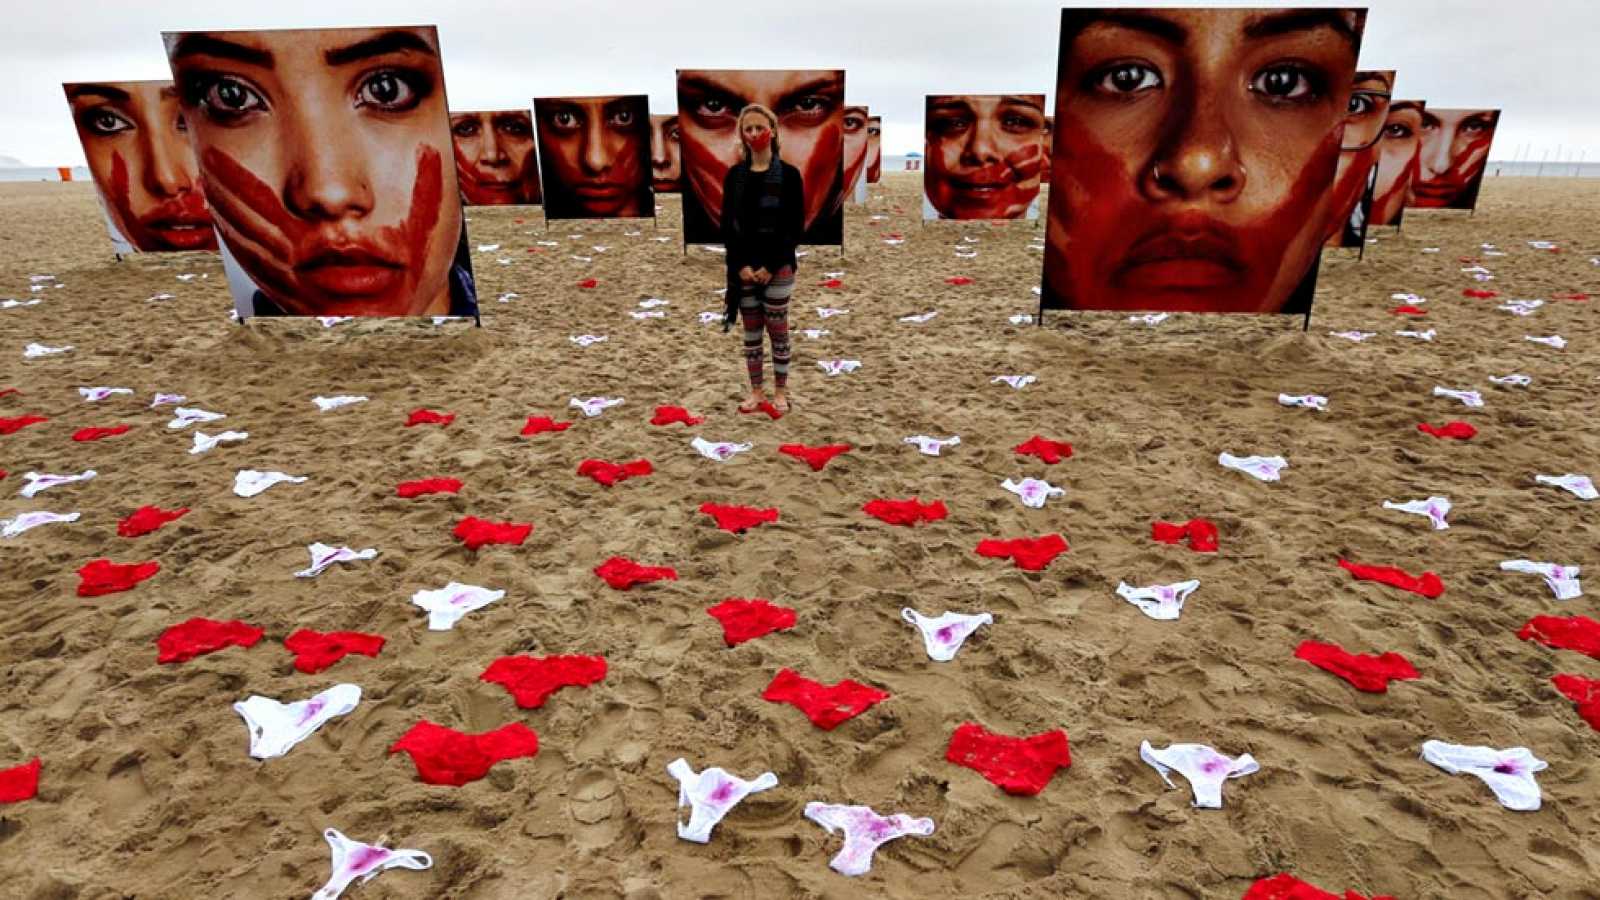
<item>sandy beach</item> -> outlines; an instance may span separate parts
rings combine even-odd
[[[432,854],[433,869],[385,872],[346,898],[1239,898],[1253,881],[1285,871],[1331,891],[1421,899],[1600,898],[1600,736],[1550,684],[1557,672],[1600,678],[1600,661],[1516,637],[1533,615],[1600,615],[1593,593],[1559,602],[1537,577],[1498,569],[1509,558],[1576,564],[1600,580],[1600,505],[1534,482],[1535,474],[1600,474],[1600,179],[1487,178],[1476,213],[1412,211],[1365,252],[1327,251],[1309,332],[1300,319],[1175,316],[1152,326],[1117,315],[1049,314],[1043,328],[1008,321],[1035,311],[1043,225],[921,224],[918,176],[887,172],[864,206],[847,206],[847,249],[810,248],[794,294],[794,412],[778,421],[735,413],[746,386],[737,337],[697,316],[721,309],[722,257],[680,244],[678,197],[663,197],[657,222],[545,222],[537,208],[470,210],[473,253],[484,327],[464,322],[265,320],[236,324],[218,256],[186,253],[113,260],[91,184],[0,184],[0,296],[43,303],[0,310],[0,411],[50,419],[0,438],[0,519],[36,509],[83,514],[0,542],[0,768],[43,759],[38,798],[0,807],[0,885],[26,900],[309,896],[330,874],[323,829]],[[424,784],[394,741],[422,719],[474,733],[521,721],[538,733],[540,751],[459,788]],[[1012,736],[1065,729],[1074,760],[1036,797],[1013,796],[943,757],[952,732],[966,721]],[[234,703],[252,694],[297,701],[343,681],[361,686],[362,703],[277,760],[255,761]],[[1529,749],[1546,762],[1540,812],[1503,810],[1480,779],[1446,774],[1418,757],[1430,740]],[[842,840],[801,816],[811,800],[931,817],[935,832],[886,843],[860,879],[829,870]],[[676,758],[780,783],[735,807],[705,846],[677,838]],[[1194,809],[1186,783],[1171,790],[1137,752],[1142,740],[1252,754],[1262,770],[1225,785],[1222,810]],[[478,675],[498,656],[600,654],[609,673],[526,711]],[[891,696],[830,732],[760,694],[783,667],[826,683],[853,678]],[[1293,656],[1306,638],[1408,657],[1422,676],[1371,695]],[[156,635],[195,615],[263,627],[266,639],[175,665],[157,665]],[[297,628],[375,632],[388,640],[378,657],[351,656],[316,676],[296,672],[282,639]],[[798,611],[796,626],[729,649],[707,608],[728,598],[763,598]],[[993,614],[951,662],[932,662],[901,608]],[[429,631],[411,595],[455,581],[507,592],[448,631]],[[156,392],[180,393],[249,438],[196,456]],[[80,599],[76,570],[95,557],[160,563],[161,572],[128,592]],[[1040,573],[974,553],[979,540],[1054,534],[1071,547]],[[1447,589],[1437,600],[1350,578],[1339,559],[1438,573]],[[1178,621],[1147,619],[1114,589],[1200,579]],[[450,532],[464,516],[534,524],[525,544],[468,550]],[[867,500],[912,497],[948,504],[946,520],[897,528],[862,514]],[[615,591],[591,571],[612,555],[677,569],[678,580]],[[1222,549],[1209,555],[1151,541],[1152,521],[1215,521]],[[779,521],[733,536],[697,510],[705,501],[779,508]],[[607,488],[575,473],[583,459],[651,461],[655,473]],[[297,579],[315,542],[379,550],[378,557]],[[1286,456],[1282,481],[1264,484],[1217,464],[1220,452]],[[117,521],[145,504],[193,511],[144,537],[119,537]],[[1433,495],[1453,501],[1447,531],[1381,505]],[[245,500],[231,491],[240,468],[308,476]],[[1066,489],[1042,509],[1027,509],[1000,482],[1032,476]],[[783,443],[853,445],[819,473],[776,450]],[[1053,466],[1012,451],[1033,435],[1072,443],[1074,456]],[[439,475],[464,481],[460,494],[399,499],[396,484]],[[24,499],[23,472],[98,475]],[[692,450],[694,436],[754,445],[723,464]],[[1437,440],[1416,429],[1457,419],[1480,430],[1472,441]],[[650,426],[656,405],[684,405],[704,424]],[[935,458],[903,442],[916,434],[962,439]],[[528,416],[574,421],[568,431],[521,437]],[[1392,315],[1399,291],[1427,298],[1425,318]],[[568,404],[594,395],[626,400],[592,419]],[[418,407],[456,414],[450,426],[404,426]],[[1280,406],[1278,393],[1326,395],[1327,411]],[[1482,392],[1481,410],[1431,394],[1436,386]],[[120,424],[127,434],[78,444],[75,429]],[[320,413],[311,398],[344,394],[371,401]],[[1512,297],[1547,301],[1526,318],[1496,308]],[[856,372],[827,377],[817,362],[859,359]],[[666,299],[664,318],[632,318],[647,298]],[[134,389],[90,404],[78,387]],[[30,341],[74,350],[24,360]],[[1020,391],[992,380],[1010,373],[1038,378]],[[1511,372],[1533,377],[1523,389],[1487,380]],[[1360,344],[1329,334],[1346,329],[1377,333]],[[1460,269],[1477,263],[1496,276],[1481,284]],[[1561,334],[1564,350],[1524,340]],[[1393,334],[1433,328],[1432,342]]]

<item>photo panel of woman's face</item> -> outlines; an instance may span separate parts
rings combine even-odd
[[[1275,313],[1308,311],[1365,19],[1364,9],[1067,9],[1062,21],[1043,291],[1046,308]]]
[[[197,168],[177,90],[172,81],[74,82],[63,85],[90,172],[102,199],[115,241],[118,235],[130,249],[142,252],[217,250],[217,241],[212,219],[199,184]]]
[[[476,307],[469,264],[458,256],[463,243],[463,219],[437,34],[433,26],[167,33],[164,38],[206,190],[223,243],[255,288],[235,295],[240,309],[256,315],[375,316],[472,315]]]
[[[1472,209],[1475,205],[1500,112],[1495,109],[1451,109],[1429,108],[1423,112],[1418,173],[1412,185],[1410,206],[1422,208]]]
[[[1422,124],[1426,108],[1425,100],[1396,100],[1391,103],[1378,147],[1377,177],[1369,226],[1397,226],[1401,223],[1420,160]]]
[[[928,95],[925,110],[925,152],[927,167],[924,176],[924,218],[983,220],[1021,218],[1027,213],[1039,194],[1044,156],[1045,95],[1041,94],[1008,95]]]
[[[805,199],[805,244],[838,245],[843,234],[845,74],[843,70],[679,70],[676,78],[683,153],[685,242],[690,243],[719,243],[723,183],[728,171],[744,157],[738,130],[738,112],[751,103],[766,105],[779,119],[775,144],[782,159],[801,173]]]
[[[651,126],[646,95],[592,97],[535,98],[534,107],[543,182],[544,207],[547,219],[576,219],[653,217],[655,213],[652,187]]]
[[[868,122],[870,117],[868,107],[847,105],[844,111],[844,177],[847,196],[854,191],[859,178],[864,177],[868,148]]]
[[[1054,115],[1046,115],[1044,119],[1044,124],[1041,136],[1041,144],[1043,156],[1040,175],[1041,185],[1046,187],[1050,182],[1052,169],[1051,164],[1053,149]]]
[[[1329,246],[1343,246],[1346,227],[1358,205],[1366,197],[1372,169],[1377,161],[1392,94],[1395,74],[1393,70],[1360,70],[1355,75],[1336,174],[1331,188],[1332,196],[1325,239]]]
[[[677,114],[651,114],[651,159],[653,186],[655,193],[680,193],[682,189],[681,144],[680,128]]]
[[[868,142],[866,172],[867,182],[871,184],[880,182],[882,160],[881,153],[881,133],[882,121],[880,116],[868,116]]]
[[[457,175],[463,199],[467,205],[537,205],[541,200],[531,112],[524,110],[483,111],[451,112],[450,121]]]

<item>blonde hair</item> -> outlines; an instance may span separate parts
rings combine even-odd
[[[778,118],[774,112],[766,106],[758,103],[751,103],[743,107],[739,112],[737,122],[743,157],[746,162],[750,161],[751,155],[751,150],[743,135],[742,124],[746,115],[753,113],[763,116],[768,122],[773,134],[772,149],[774,156],[779,156],[778,125]]]

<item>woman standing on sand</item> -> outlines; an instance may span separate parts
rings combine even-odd
[[[754,411],[767,401],[763,386],[764,355],[763,331],[771,336],[775,389],[771,402],[780,413],[789,411],[786,393],[790,348],[787,314],[797,266],[796,249],[804,232],[805,200],[800,170],[782,161],[777,140],[778,117],[765,106],[750,103],[741,110],[737,124],[744,158],[730,169],[724,181],[720,223],[726,251],[727,280],[725,330],[731,326],[737,314],[742,313],[744,324],[743,348],[752,394],[739,408],[745,412]]]

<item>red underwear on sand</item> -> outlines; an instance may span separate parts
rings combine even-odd
[[[1576,703],[1578,714],[1595,730],[1600,731],[1600,679],[1590,679],[1571,674],[1559,674],[1552,677],[1552,683],[1564,696]]]
[[[570,655],[539,657],[521,655],[501,657],[493,661],[479,677],[482,681],[501,685],[511,694],[519,708],[528,709],[541,707],[547,698],[563,687],[591,685],[605,679],[607,672],[607,663],[603,656]]]
[[[524,436],[531,436],[546,432],[561,432],[571,427],[573,423],[569,421],[558,422],[548,417],[537,417],[529,416],[520,434]]]
[[[1452,421],[1443,426],[1436,426],[1426,423],[1422,423],[1417,426],[1418,430],[1438,438],[1449,438],[1461,440],[1467,440],[1476,436],[1478,432],[1473,426],[1468,423],[1460,421]]]
[[[795,610],[775,605],[764,599],[746,599],[730,598],[706,610],[723,626],[725,643],[730,647],[761,637],[778,630],[788,630],[798,622]]]
[[[349,654],[354,653],[376,658],[387,640],[380,635],[349,631],[324,633],[306,629],[300,629],[290,634],[284,641],[285,648],[295,655],[294,668],[304,674],[316,674],[330,667]]]
[[[1152,523],[1152,538],[1160,543],[1177,544],[1186,540],[1190,549],[1197,552],[1213,553],[1218,551],[1218,529],[1213,523],[1203,518],[1193,518],[1182,524],[1159,521]]]
[[[458,494],[464,483],[456,478],[442,477],[431,478],[400,483],[397,487],[397,495],[402,498],[411,498],[438,493]]]
[[[1419,678],[1419,673],[1405,657],[1396,652],[1387,652],[1379,656],[1367,654],[1351,654],[1335,644],[1306,640],[1295,650],[1295,656],[1344,679],[1360,690],[1375,693],[1386,693],[1389,680],[1412,680]]]
[[[261,640],[265,631],[236,620],[224,622],[197,617],[165,629],[158,638],[158,664],[179,663],[232,646],[251,647]]]
[[[762,695],[765,700],[793,705],[802,711],[817,727],[830,731],[839,725],[889,697],[888,693],[847,679],[830,686],[801,676],[785,667],[774,678]]]
[[[594,569],[595,573],[614,589],[626,590],[637,584],[666,580],[677,580],[677,572],[669,567],[643,566],[631,560],[619,556],[610,558]]]
[[[1580,615],[1565,617],[1540,615],[1532,618],[1518,632],[1518,637],[1524,640],[1534,640],[1551,648],[1568,649],[1600,660],[1600,623]]]
[[[1398,568],[1357,564],[1341,559],[1338,564],[1359,580],[1369,580],[1381,582],[1434,600],[1444,593],[1445,587],[1437,574],[1427,571],[1420,576],[1413,576]]]
[[[128,590],[159,572],[161,566],[156,561],[128,564],[117,564],[103,558],[90,561],[78,570],[80,581],[76,594],[81,597],[94,597]]]
[[[912,498],[904,500],[876,499],[868,502],[862,508],[864,512],[892,525],[915,526],[919,521],[930,522],[947,518],[948,512],[943,500],[924,504]]]
[[[126,433],[130,430],[131,426],[123,424],[109,427],[87,427],[74,432],[70,439],[76,442],[89,442]]]
[[[762,524],[776,522],[779,518],[779,510],[775,508],[758,508],[734,505],[725,505],[706,502],[699,507],[700,511],[713,517],[720,529],[740,535],[747,530]]]
[[[0,803],[14,803],[36,797],[41,766],[41,759],[36,757],[29,762],[21,765],[0,770]]]
[[[427,784],[459,786],[484,777],[495,764],[505,760],[537,755],[539,747],[537,734],[522,723],[512,723],[495,730],[478,734],[468,734],[424,720],[415,725],[390,748],[390,753],[402,751],[410,754],[420,779]]]
[[[576,474],[590,477],[597,482],[608,487],[630,478],[650,475],[654,471],[650,462],[644,459],[620,464],[594,459],[586,459],[580,463]]]
[[[182,508],[171,510],[164,510],[154,506],[143,506],[119,522],[117,530],[120,536],[133,538],[158,530],[166,524],[176,520],[190,512],[189,508]]]
[[[1070,458],[1073,454],[1073,449],[1071,443],[1052,441],[1036,435],[1026,441],[1016,446],[1014,450],[1017,454],[1035,456],[1047,464],[1057,464],[1061,459]]]
[[[1039,571],[1047,567],[1054,558],[1069,549],[1066,540],[1059,534],[1052,534],[1034,538],[1019,538],[1007,540],[995,539],[985,539],[980,541],[975,550],[980,555],[993,558],[1012,558],[1018,568],[1028,571]]]
[[[411,412],[405,427],[411,427],[421,424],[438,424],[442,426],[447,426],[456,418],[454,413],[441,413],[426,409],[418,409]]]
[[[779,452],[792,456],[805,462],[815,471],[822,471],[831,460],[840,455],[850,451],[853,447],[848,444],[836,444],[813,446],[792,443],[780,445]]]
[[[947,761],[973,769],[1011,795],[1035,796],[1048,785],[1056,771],[1071,765],[1068,737],[1065,731],[1059,729],[1023,738],[996,734],[975,723],[968,722],[958,727],[952,736],[945,757]]]
[[[703,417],[692,416],[686,408],[677,406],[658,406],[649,424],[657,426],[664,426],[676,423],[682,423],[688,426],[698,425],[704,421]]]
[[[534,527],[527,523],[496,523],[470,516],[461,520],[453,531],[454,536],[464,541],[468,549],[475,550],[486,544],[521,545]]]
[[[1343,896],[1319,889],[1288,874],[1281,874],[1271,878],[1258,880],[1245,894],[1240,900],[1369,900],[1366,897],[1354,891],[1346,891]],[[1375,895],[1370,900],[1396,900],[1391,895]]]

